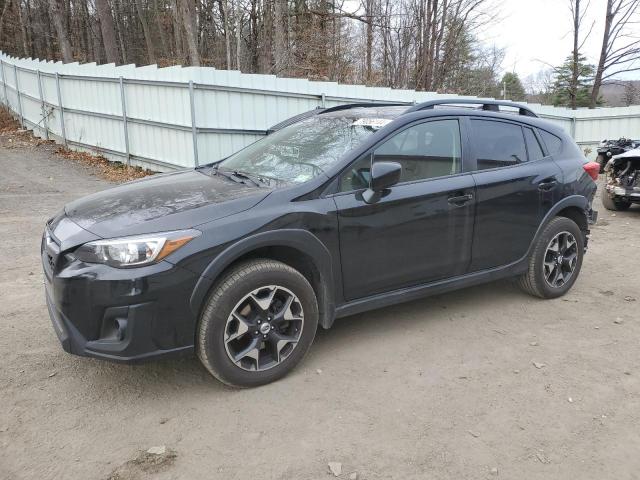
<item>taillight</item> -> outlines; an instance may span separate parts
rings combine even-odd
[[[585,164],[584,163],[583,167],[586,173],[595,181],[597,181],[600,169],[600,164],[596,162],[589,162]]]

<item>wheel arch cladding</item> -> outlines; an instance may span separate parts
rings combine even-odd
[[[317,297],[319,313],[319,324],[324,328],[329,328],[333,323],[335,316],[335,303],[332,288],[334,281],[331,253],[319,239],[309,231],[294,229],[284,229],[259,233],[243,239],[229,246],[216,257],[206,268],[198,281],[190,299],[191,310],[199,318],[206,299],[211,289],[225,271],[242,261],[251,258],[267,258],[280,261],[299,271],[310,283]]]
[[[531,254],[540,235],[548,223],[554,218],[558,216],[568,218],[576,223],[584,234],[585,246],[588,232],[588,221],[586,211],[588,207],[588,201],[584,196],[578,195],[573,195],[564,198],[553,206],[547,213],[538,228],[528,250],[527,257]]]

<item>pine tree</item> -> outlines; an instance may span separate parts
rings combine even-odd
[[[505,73],[501,81],[501,88],[505,89],[504,95],[506,99],[517,101],[524,101],[526,96],[524,88],[520,79],[516,73],[509,72]]]
[[[556,74],[553,89],[553,102],[554,106],[571,106],[571,99],[575,98],[576,107],[589,107],[591,100],[591,94],[593,86],[593,80],[595,69],[593,65],[586,63],[586,59],[582,54],[578,58],[578,75],[577,84],[573,85],[573,57],[568,57],[563,65],[556,68]]]

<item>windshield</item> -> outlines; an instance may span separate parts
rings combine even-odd
[[[358,119],[342,117],[331,117],[315,116],[292,125],[273,133],[231,156],[217,165],[219,169],[267,178],[289,183],[303,183],[323,173],[337,161],[340,157],[360,143],[389,120],[375,119]]]

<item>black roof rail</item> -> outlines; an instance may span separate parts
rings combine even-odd
[[[407,110],[407,113],[429,109],[433,109],[435,106],[444,105],[480,105],[482,110],[500,112],[499,107],[501,106],[517,108],[519,115],[534,117],[538,117],[530,108],[514,102],[498,100],[489,100],[454,98],[444,99],[432,100],[416,104]]]
[[[298,114],[274,125],[267,129],[267,134],[270,134],[281,129],[298,122],[314,116],[322,112],[323,111],[322,107],[317,107],[317,108]]]
[[[412,103],[387,102],[383,103],[364,102],[362,103],[356,103],[339,105],[325,108],[321,107],[317,107],[313,109],[294,116],[272,126],[267,130],[267,134],[269,134],[308,118],[321,114],[361,107],[375,107],[382,106],[380,107],[397,106],[410,106]]]
[[[333,107],[325,108],[319,113],[329,113],[329,112],[345,110],[349,109],[362,107],[366,108],[375,107],[404,106],[409,106],[413,105],[412,103],[392,102],[381,102],[377,103],[373,102],[364,102],[362,103],[357,103],[338,105]]]

